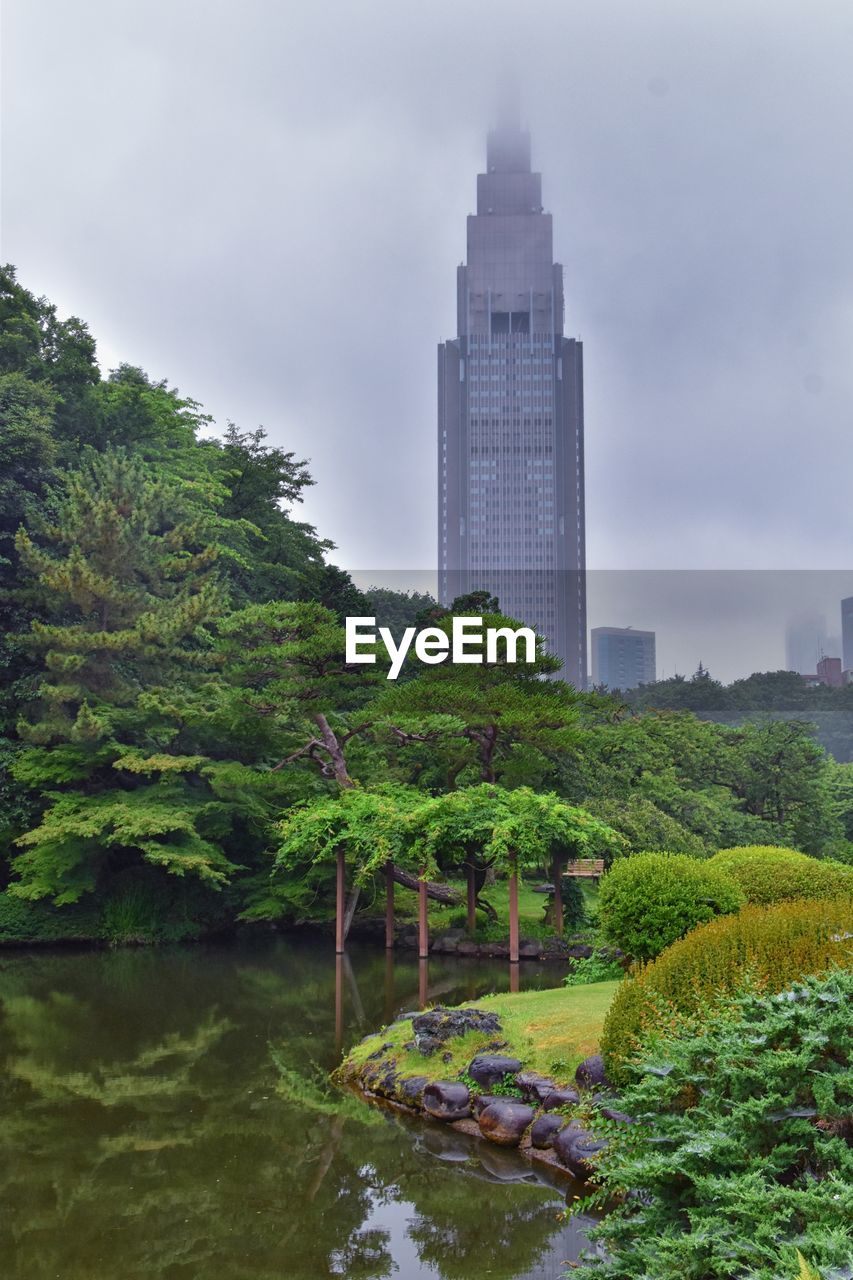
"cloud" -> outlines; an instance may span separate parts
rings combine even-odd
[[[530,3],[434,0],[421,6],[371,0],[356,5],[92,0],[6,0],[3,254],[18,264],[23,282],[89,320],[107,361],[130,359],[203,401],[219,422],[263,423],[274,440],[309,457],[317,482],[305,510],[353,569],[429,569],[434,557],[435,345],[455,328],[455,278],[502,68],[513,63],[566,277],[567,329],[585,341],[589,561],[602,568],[844,567],[849,564],[853,297],[853,171],[847,162],[853,89],[848,63],[853,11],[841,1],[810,9],[796,3]]]

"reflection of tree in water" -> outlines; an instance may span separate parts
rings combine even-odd
[[[518,1271],[553,1231],[555,1207],[532,1188],[480,1184],[421,1152],[397,1122],[330,1088],[325,1080],[333,1059],[334,970],[326,953],[278,944],[266,952],[217,948],[157,953],[42,955],[0,959],[0,1150],[0,1257],[9,1280],[199,1280],[315,1280],[329,1275],[378,1280],[394,1271],[381,1207],[401,1198],[415,1206],[412,1236],[422,1257],[444,1276],[512,1275],[494,1238],[507,1239]],[[382,1020],[382,981],[361,981],[366,1016],[373,1025]]]

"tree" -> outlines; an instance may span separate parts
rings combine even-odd
[[[622,841],[611,828],[579,807],[570,805],[552,793],[540,793],[524,786],[510,790],[487,782],[430,799],[410,815],[415,838],[415,850],[418,862],[429,869],[436,868],[446,875],[465,871],[473,888],[477,906],[492,918],[497,918],[493,907],[480,897],[488,868],[495,867],[505,873],[540,867],[555,858],[600,857],[622,849]]]
[[[246,918],[275,918],[285,914],[301,918],[322,918],[331,911],[333,895],[332,867],[342,853],[353,884],[361,888],[392,862],[398,872],[408,868],[407,887],[413,887],[418,873],[427,869],[413,861],[414,833],[410,817],[425,800],[415,789],[390,786],[374,792],[351,786],[335,794],[317,798],[293,809],[278,825],[281,838],[267,892],[255,900],[246,914]]]
[[[196,686],[205,671],[207,650],[203,630],[223,605],[215,570],[215,556],[194,516],[185,519],[178,489],[167,481],[153,478],[141,461],[111,449],[70,477],[55,523],[45,523],[37,533],[21,529],[16,542],[21,561],[49,597],[56,622],[33,622],[31,642],[46,666],[33,715],[19,726],[29,746],[13,766],[16,779],[46,795],[47,806],[39,824],[19,838],[14,892],[29,898],[52,896],[57,903],[72,902],[94,887],[107,863],[115,870],[137,859],[219,885],[233,869],[216,842],[203,835],[204,819],[210,819],[210,797],[189,787],[184,776],[203,761],[159,750],[170,691]],[[174,724],[164,733],[167,741],[175,736]]]
[[[254,715],[271,717],[286,728],[291,749],[276,767],[303,759],[319,770],[320,775],[343,789],[354,786],[347,759],[348,746],[367,729],[368,717],[354,714],[362,709],[382,677],[382,666],[346,664],[345,655],[345,631],[332,612],[320,604],[290,602],[248,606],[224,619],[218,627],[234,681],[244,690],[244,702]]]
[[[464,775],[494,783],[509,765],[513,752],[525,748],[541,755],[570,752],[578,747],[577,712],[578,694],[563,681],[542,679],[559,671],[560,661],[545,652],[542,638],[536,637],[536,661],[512,663],[501,655],[495,663],[423,665],[414,679],[388,690],[376,703],[375,714],[400,748],[427,742],[442,759],[445,769],[444,785],[452,789]],[[521,624],[499,613],[483,614],[483,628],[516,630]],[[436,627],[450,635],[453,618],[447,617],[436,622]]]

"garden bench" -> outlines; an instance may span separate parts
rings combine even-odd
[[[575,878],[586,878],[597,879],[601,877],[604,872],[604,859],[578,859],[568,863],[564,875]]]

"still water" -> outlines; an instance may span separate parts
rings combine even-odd
[[[0,954],[0,1269],[3,1280],[316,1280],[323,1277],[470,1280],[551,1280],[582,1249],[584,1220],[563,1221],[566,1189],[546,1185],[518,1156],[436,1126],[416,1123],[363,1104],[329,1086],[327,1076],[349,1044],[417,1003],[425,982],[417,962],[358,945],[337,967],[328,941],[268,939],[215,946],[111,952],[7,952]],[[457,1002],[508,988],[508,965],[499,962],[438,958],[430,961],[426,982],[429,1001]],[[563,972],[559,966],[521,965],[521,987],[557,985]]]

